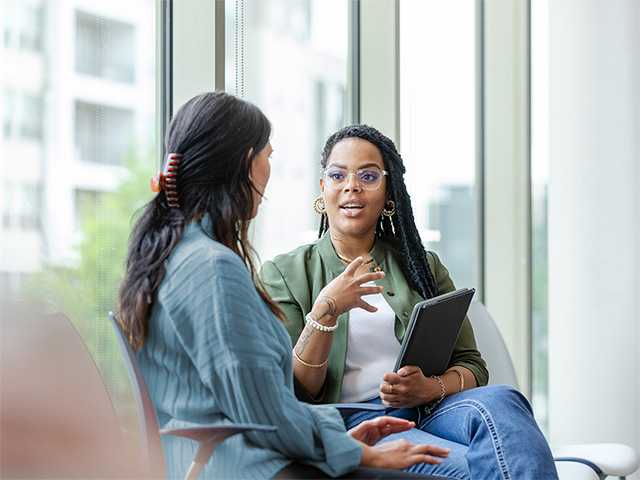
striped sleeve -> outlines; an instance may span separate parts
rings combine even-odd
[[[362,451],[361,446],[346,433],[343,422],[337,410],[325,407],[315,407],[299,402],[295,397],[281,364],[281,353],[274,346],[277,342],[269,312],[263,306],[246,268],[235,255],[222,255],[210,259],[208,268],[195,269],[189,281],[200,284],[199,275],[203,281],[198,290],[207,293],[190,298],[188,315],[181,315],[175,326],[180,341],[195,365],[202,381],[210,390],[218,407],[232,422],[267,424],[279,428],[275,433],[248,433],[249,439],[259,446],[277,451],[290,458],[306,461],[333,476],[341,475],[359,466]]]

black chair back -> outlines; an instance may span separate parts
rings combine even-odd
[[[124,334],[113,312],[109,312],[109,319],[115,332],[117,341],[124,361],[132,388],[139,424],[139,428],[141,435],[141,450],[145,456],[144,462],[148,467],[151,477],[161,478],[165,477],[164,463],[159,432],[159,427],[154,407],[150,397],[143,377],[138,366],[135,354]]]

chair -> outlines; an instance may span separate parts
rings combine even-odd
[[[33,302],[5,302],[0,299],[0,377],[3,383],[0,392],[0,478],[138,478],[141,472],[133,454],[134,449],[122,432],[110,398],[99,371],[77,330],[65,315],[44,313],[46,308]]]
[[[117,341],[121,350],[132,386],[139,419],[143,444],[140,449],[146,457],[144,461],[153,477],[164,477],[163,461],[158,432],[158,426],[154,408],[151,401],[142,376],[137,365],[137,360],[117,321],[114,314],[110,311],[109,318],[116,334]],[[195,479],[209,459],[217,445],[230,436],[252,430],[269,431],[275,431],[277,427],[253,424],[236,424],[232,425],[203,425],[190,428],[164,429],[159,431],[160,435],[171,435],[185,437],[196,441],[200,444],[194,460],[185,478],[190,479]],[[383,479],[392,478],[435,480],[441,477],[427,477],[405,472],[360,468],[346,475],[343,478],[365,479]],[[355,404],[341,404],[343,416],[355,407],[362,410],[362,406]],[[380,409],[375,405],[364,405],[364,409]],[[319,476],[326,478],[322,473],[318,471]]]
[[[590,444],[588,445],[570,445],[553,449],[557,469],[561,480],[600,480],[610,476],[616,476],[622,479],[638,470],[638,458],[636,453],[631,447],[621,444]],[[472,301],[468,314],[473,327],[478,347],[487,364],[490,374],[490,384],[506,384],[518,388],[518,383],[512,361],[502,337],[494,321],[484,305],[477,301]]]
[[[189,428],[176,428],[159,430],[155,411],[143,378],[137,364],[137,360],[133,351],[123,333],[114,314],[110,311],[109,319],[113,327],[125,363],[132,388],[139,420],[142,444],[141,451],[144,456],[143,463],[147,465],[150,476],[157,478],[165,478],[163,455],[160,442],[160,435],[171,435],[183,437],[196,441],[199,445],[194,459],[186,474],[185,478],[190,480],[196,479],[218,445],[230,436],[249,431],[259,431],[272,432],[277,429],[273,426],[250,424],[215,425],[199,425]]]

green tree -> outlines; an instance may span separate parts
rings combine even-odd
[[[81,239],[77,247],[78,261],[74,267],[48,266],[35,276],[29,288],[29,294],[47,303],[52,310],[62,312],[70,318],[82,336],[101,372],[118,412],[126,421],[133,413],[129,384],[112,329],[108,321],[108,312],[115,309],[118,288],[123,276],[128,239],[135,214],[152,196],[148,184],[155,161],[148,159],[143,161],[132,156],[126,162],[127,176],[115,191],[98,195],[80,207],[82,227]]]

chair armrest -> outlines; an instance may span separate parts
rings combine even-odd
[[[553,449],[554,457],[556,461],[569,460],[577,461],[584,460],[588,464],[592,464],[600,470],[604,476],[618,476],[622,477],[630,475],[638,469],[639,465],[639,461],[638,456],[634,449],[624,444],[604,443],[598,444],[586,444],[568,445]]]
[[[200,425],[192,427],[182,428],[175,428],[161,429],[159,433],[162,435],[170,435],[184,437],[198,442],[209,441],[214,441],[219,438],[218,444],[228,437],[236,434],[251,431],[257,431],[274,432],[278,428],[274,426],[255,424],[213,424],[211,425]]]
[[[277,427],[268,425],[250,424],[216,424],[214,425],[200,425],[192,427],[162,429],[158,432],[162,435],[172,435],[187,438],[198,442],[198,448],[194,459],[186,474],[185,478],[189,480],[196,479],[204,466],[212,455],[215,448],[227,438],[236,434],[251,431],[275,432]]]
[[[328,404],[325,406],[333,407],[339,410],[339,411],[344,420],[345,419],[355,412],[364,410],[369,411],[385,411],[387,407],[383,405],[379,404],[365,403],[335,403],[333,404]]]
[[[602,480],[602,476],[601,472],[590,465],[585,464],[582,460],[572,460],[568,458],[565,460],[556,460],[555,464],[557,471],[559,480]]]

